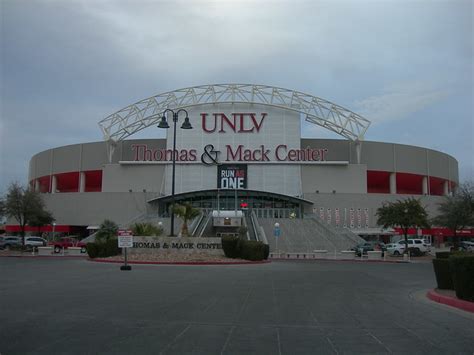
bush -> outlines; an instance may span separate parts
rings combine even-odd
[[[412,247],[408,248],[408,250],[410,254],[410,256],[416,257],[421,256],[424,254],[424,253],[419,250],[419,248],[415,248]]]
[[[88,255],[90,258],[94,258],[98,257],[99,251],[98,243],[88,243],[86,247],[86,248]]]
[[[267,260],[269,256],[270,250],[270,248],[268,244],[264,244],[264,259]]]
[[[449,259],[448,258],[433,259],[433,265],[437,283],[438,289],[454,289],[453,282],[451,275]]]
[[[105,257],[113,256],[121,254],[121,250],[118,246],[117,238],[112,238],[104,242],[88,243],[86,249],[88,254],[90,258]]]
[[[222,238],[222,246],[225,256],[231,258],[239,258],[241,253],[240,247],[241,241],[239,237],[235,237],[225,236],[223,237]]]
[[[451,254],[451,252],[436,252],[435,254],[437,259],[448,259]]]
[[[163,229],[151,223],[136,223],[132,225],[130,227],[134,236],[159,236],[163,233]]]
[[[243,259],[255,261],[262,260],[264,259],[264,251],[265,245],[263,242],[257,241],[252,241],[245,240],[241,241],[241,256]]]
[[[474,256],[457,255],[455,256],[451,256],[448,261],[457,297],[464,300],[470,301],[474,301]]]
[[[106,242],[110,239],[114,239],[117,235],[118,230],[118,226],[115,222],[105,219],[101,224],[97,232],[96,233],[96,241],[100,243],[101,242]]]

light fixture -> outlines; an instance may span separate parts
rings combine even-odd
[[[190,117],[186,116],[184,121],[181,127],[181,129],[191,129],[193,128],[189,120],[189,118]]]
[[[160,122],[158,126],[158,128],[169,128],[169,125],[166,119],[165,115],[163,115]]]

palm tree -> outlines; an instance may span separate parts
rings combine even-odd
[[[134,236],[160,236],[163,232],[162,228],[159,227],[151,223],[136,223],[129,227],[131,229]]]
[[[200,215],[200,211],[192,206],[191,204],[187,203],[186,203],[182,205],[175,205],[174,209],[173,210],[175,214],[183,220],[183,224],[181,230],[181,235],[184,236],[189,236],[189,233],[187,223],[188,221],[193,219],[199,215]]]

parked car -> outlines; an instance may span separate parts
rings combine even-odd
[[[68,237],[63,237],[58,241],[54,241],[49,243],[50,246],[53,246],[54,250],[55,253],[59,253],[64,249],[66,249],[70,247],[80,247],[81,249],[81,253],[85,253],[86,251],[86,243],[81,242],[74,238]]]
[[[398,256],[402,255],[404,251],[405,247],[404,243],[403,245],[398,243],[391,243],[386,245],[387,251],[389,255]]]
[[[373,251],[378,250],[383,251],[387,250],[384,243],[374,242],[365,242],[357,245],[353,248],[350,250],[355,250],[357,256],[366,255],[368,251]]]
[[[25,246],[30,247],[46,246],[47,245],[47,241],[43,238],[35,236],[28,236],[30,237],[25,237]]]
[[[466,241],[462,241],[460,244],[460,248],[464,251],[474,251],[474,242]]]
[[[422,255],[430,251],[430,249],[429,245],[425,243],[426,242],[422,239],[408,239],[408,247],[412,252],[412,254],[418,254]],[[405,240],[403,239],[397,242],[400,244],[404,247],[405,247]]]
[[[0,238],[0,249],[5,249],[9,250],[12,246],[21,246],[22,244],[22,242],[21,237],[13,236],[4,236]]]

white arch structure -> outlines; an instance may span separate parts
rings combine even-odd
[[[105,140],[113,146],[115,142],[123,140],[137,132],[158,123],[165,109],[187,108],[203,104],[234,103],[261,104],[298,112],[305,115],[306,121],[313,123],[336,133],[350,140],[358,142],[363,140],[364,135],[370,124],[369,120],[351,111],[331,102],[311,95],[296,91],[272,86],[247,84],[213,84],[185,88],[156,95],[130,105],[110,115],[99,122]]]

